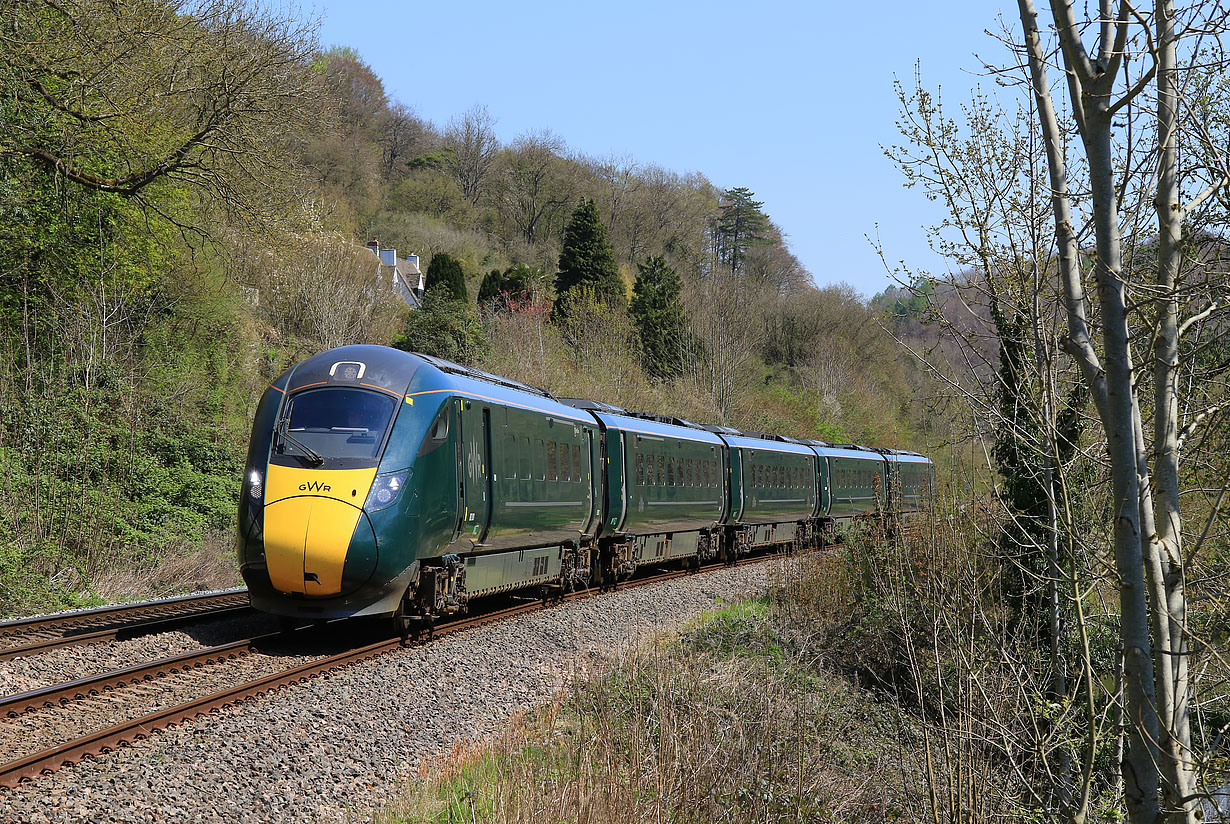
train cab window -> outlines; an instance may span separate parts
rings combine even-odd
[[[520,466],[519,473],[520,480],[528,480],[531,478],[531,471],[530,464],[531,460],[530,441],[528,437],[521,437],[521,443],[519,461]]]
[[[579,483],[583,480],[583,474],[580,454],[581,454],[579,445],[574,444],[571,447],[573,470],[573,481]]]
[[[561,443],[558,448],[559,468],[559,480],[563,482],[571,482],[571,462],[569,459],[568,445]]]
[[[394,402],[388,395],[366,390],[343,388],[329,388],[299,393],[288,400],[283,418],[279,422],[273,445],[274,454],[302,460],[314,460],[316,467],[328,459],[370,461],[377,456],[395,411]]]
[[[552,481],[556,481],[558,477],[557,473],[556,454],[556,443],[548,441],[546,444],[546,462],[547,480]]]
[[[637,485],[644,485],[645,481],[644,464],[644,457],[642,454],[638,453],[635,460],[635,475]]]

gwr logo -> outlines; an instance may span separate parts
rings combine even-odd
[[[298,487],[300,491],[313,491],[326,492],[331,491],[331,486],[317,481],[301,484]]]

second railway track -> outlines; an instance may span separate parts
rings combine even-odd
[[[137,604],[118,605],[58,614],[0,622],[0,661],[37,654],[59,648],[101,643],[169,630],[191,622],[252,612],[246,590],[231,590],[226,592],[169,598]]]

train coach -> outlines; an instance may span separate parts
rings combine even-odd
[[[313,356],[288,369],[265,391],[255,414],[239,510],[238,555],[253,606],[270,613],[309,620],[376,615],[393,616],[404,633],[443,614],[467,610],[471,598],[535,586],[560,591],[612,583],[646,564],[730,561],[761,546],[809,546],[842,521],[875,514],[925,510],[933,465],[922,455],[824,443],[694,424],[678,418],[633,412],[592,400],[555,398],[543,390],[427,356],[376,346],[346,346]]]

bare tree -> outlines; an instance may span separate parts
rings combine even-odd
[[[560,155],[564,148],[564,141],[547,130],[521,135],[501,157],[491,195],[501,215],[520,232],[526,244],[532,245],[542,239],[542,224],[562,212],[570,201],[572,194],[568,187],[558,185],[562,163]]]
[[[1051,8],[1072,108],[1089,172],[1095,242],[1093,273],[1097,283],[1102,333],[1102,356],[1093,347],[1065,176],[1064,140],[1046,75],[1046,61],[1032,0],[1018,0],[1034,94],[1046,147],[1068,329],[1067,348],[1079,365],[1092,394],[1107,441],[1114,506],[1114,550],[1120,589],[1120,635],[1124,658],[1124,685],[1129,744],[1123,767],[1125,801],[1132,822],[1153,822],[1164,814],[1176,821],[1195,821],[1193,754],[1190,749],[1190,685],[1188,679],[1180,510],[1179,407],[1176,385],[1181,329],[1177,288],[1183,216],[1227,182],[1224,176],[1182,204],[1177,160],[1179,92],[1174,5],[1170,0],[1158,0],[1151,21],[1125,1],[1116,10],[1105,0],[1092,27],[1097,31],[1096,50],[1090,54],[1082,40],[1083,28],[1069,2],[1052,2]],[[1135,170],[1134,160],[1115,156],[1114,117],[1128,117],[1152,88],[1157,100],[1156,142],[1150,153],[1156,162],[1154,198],[1160,236],[1156,283],[1157,321],[1153,356],[1156,403],[1153,448],[1147,445],[1138,380],[1131,353],[1133,289],[1124,262],[1120,204],[1125,185],[1118,175]],[[1204,73],[1223,64],[1220,51],[1204,40],[1193,67]],[[1191,32],[1225,32],[1224,11],[1215,8]],[[1145,64],[1132,75],[1132,62],[1137,53]],[[1155,501],[1153,484],[1163,491]]]
[[[451,120],[445,134],[445,141],[449,149],[447,164],[464,196],[472,204],[477,204],[482,194],[485,181],[497,155],[499,144],[495,132],[496,119],[489,113],[485,106],[475,105],[459,116]]]

